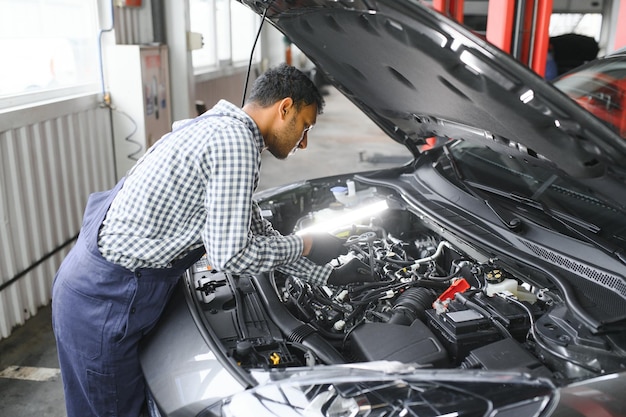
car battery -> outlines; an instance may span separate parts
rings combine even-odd
[[[445,312],[438,312],[433,309],[426,311],[427,323],[429,327],[447,349],[453,362],[457,365],[474,349],[504,338],[504,332],[493,323],[495,319],[516,339],[523,342],[530,327],[530,319],[524,309],[499,297],[489,297],[480,292],[470,298],[471,303],[463,303],[457,300],[451,300]],[[467,304],[474,304],[478,308],[473,308]]]

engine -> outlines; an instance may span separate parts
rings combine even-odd
[[[333,261],[335,267],[355,262],[368,275],[376,277],[372,282],[350,284],[343,287],[315,286],[302,279],[280,272],[251,277],[197,272],[193,277],[197,295],[204,307],[208,322],[237,363],[247,368],[301,366],[319,363],[355,362],[388,360],[409,363],[422,367],[520,371],[557,380],[571,380],[605,373],[623,367],[623,336],[592,334],[572,314],[556,289],[549,286],[539,287],[512,266],[494,257],[486,257],[465,243],[444,238],[425,225],[420,217],[406,207],[396,206],[334,232],[346,239],[347,253]],[[302,218],[297,222],[296,232],[337,215],[325,210]]]
[[[426,232],[407,240],[396,237],[380,226],[352,233],[348,239],[349,253],[335,260],[336,266],[355,261],[370,274],[378,277],[378,281],[351,285],[341,288],[317,287],[290,276],[274,276],[276,288],[282,288],[281,299],[295,317],[308,324],[332,343],[350,361],[392,360],[432,367],[458,367],[494,369],[508,369],[515,362],[528,371],[545,374],[545,368],[523,345],[534,321],[547,311],[549,304],[539,300],[533,289],[522,286],[493,260],[481,264],[465,257],[448,242]]]

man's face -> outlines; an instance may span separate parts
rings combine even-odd
[[[274,135],[276,139],[272,143],[268,145],[268,149],[277,159],[284,159],[295,152],[298,149],[303,149],[307,148],[308,132],[316,122],[317,112],[317,108],[316,103],[302,107],[298,112],[294,106],[290,107],[286,114],[284,123],[277,130]]]

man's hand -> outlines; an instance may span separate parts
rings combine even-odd
[[[353,283],[373,282],[377,280],[377,277],[371,274],[370,267],[357,258],[353,258],[345,264],[339,267],[334,269],[328,279],[327,284],[335,286],[342,286]]]
[[[303,237],[304,245],[303,255],[313,262],[319,265],[324,265],[340,255],[347,253],[347,249],[344,245],[345,241],[329,233],[323,233],[319,234],[312,234]]]

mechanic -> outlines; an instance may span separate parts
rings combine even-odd
[[[141,339],[156,323],[180,276],[206,252],[209,263],[215,269],[235,274],[264,272],[277,269],[317,285],[337,285],[370,280],[369,276],[333,267],[326,262],[346,251],[341,240],[330,234],[299,236],[282,236],[264,219],[252,197],[258,183],[262,151],[266,149],[278,159],[284,159],[296,150],[306,148],[308,135],[324,105],[323,98],[311,80],[298,69],[283,64],[264,73],[253,84],[249,97],[242,109],[222,99],[211,109],[192,120],[175,123],[172,131],[157,141],[113,189],[90,195],[78,240],[59,268],[53,284],[52,318],[69,417],[106,416],[139,416],[145,403],[145,386],[138,358],[138,347]]]

